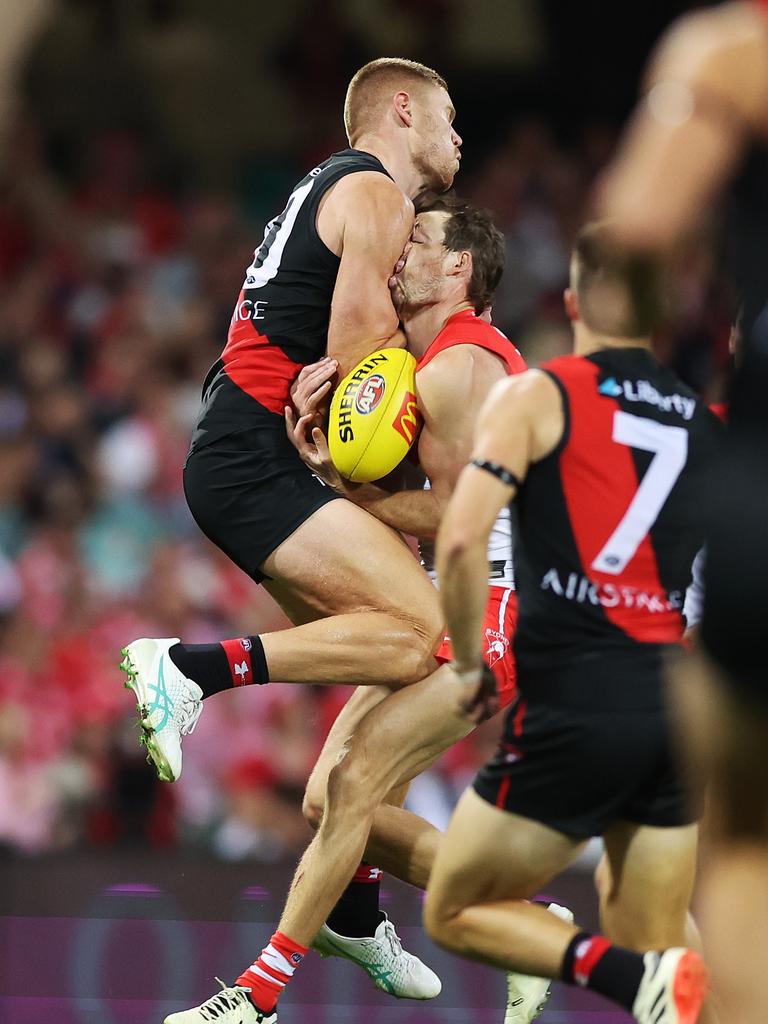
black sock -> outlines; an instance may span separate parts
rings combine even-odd
[[[252,683],[262,684],[269,682],[269,674],[262,642],[259,636],[251,636],[212,644],[175,644],[169,650],[170,659],[182,673],[201,687],[204,699],[223,690]]]
[[[364,937],[373,936],[377,927],[384,918],[379,909],[379,898],[382,873],[376,868],[363,862],[327,919],[328,926],[338,934],[349,937]]]
[[[641,954],[612,945],[603,937],[581,932],[574,937],[565,953],[561,970],[561,980],[567,984],[588,988],[624,1007],[631,1013],[644,972],[644,962]]]

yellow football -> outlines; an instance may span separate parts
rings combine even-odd
[[[335,466],[343,476],[355,482],[370,482],[384,477],[400,463],[411,447],[419,431],[421,420],[417,407],[415,385],[416,359],[404,349],[388,348],[374,353],[361,362],[341,382],[335,392],[331,403],[329,422],[329,450]]]

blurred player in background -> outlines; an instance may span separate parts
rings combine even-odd
[[[185,495],[198,525],[241,569],[263,584],[299,628],[205,645],[182,644],[176,639],[139,639],[124,649],[124,666],[138,700],[144,742],[161,778],[172,782],[181,771],[181,736],[195,725],[203,698],[233,686],[267,681],[412,683],[431,672],[442,625],[435,590],[398,535],[351,502],[344,501],[308,470],[285,434],[284,412],[292,385],[303,366],[331,355],[343,375],[365,355],[385,345],[404,345],[387,283],[413,229],[413,198],[426,189],[447,190],[459,166],[461,141],[452,124],[455,113],[444,80],[432,69],[411,61],[385,57],[360,68],[349,84],[343,116],[351,148],[331,156],[297,184],[283,212],[268,224],[237,299],[224,352],[206,378],[201,411],[184,472]],[[395,975],[392,994],[422,999],[438,994],[440,983],[430,970],[401,949],[391,924],[375,935],[378,913],[367,937],[377,952],[377,968]],[[273,937],[275,965],[265,971],[270,994],[293,972],[305,949],[280,932]],[[341,712],[346,729],[390,691],[376,687]],[[365,864],[357,886],[378,890],[378,871]],[[221,1007],[220,1019],[240,1021],[242,1006]]]
[[[30,47],[56,6],[53,0],[5,0],[0,6],[0,159],[5,141],[4,135],[16,111],[18,100],[18,77],[20,69]]]
[[[742,191],[734,274],[744,308],[744,351],[731,402],[728,455],[717,487],[718,501],[707,537],[706,592],[699,637],[708,661],[683,667],[678,683],[680,713],[697,769],[711,773],[714,835],[703,887],[703,925],[716,988],[731,1024],[759,1024],[768,1014],[768,983],[764,966],[768,958],[768,678],[764,650],[768,568],[768,370],[768,177],[764,171]],[[703,217],[714,195],[735,170],[749,143],[765,151],[768,133],[768,2],[729,3],[685,18],[667,32],[650,66],[646,91],[620,153],[604,181],[600,206],[615,221],[618,240],[636,252],[664,253]]]
[[[472,461],[460,478],[438,536],[438,567],[448,628],[453,634],[456,676],[471,694],[479,677],[482,611],[486,596],[482,554],[493,519],[514,496],[517,516],[515,548],[520,607],[515,647],[521,701],[508,714],[501,748],[460,802],[438,854],[429,885],[425,919],[431,935],[447,948],[498,966],[549,976],[591,989],[617,1002],[644,1024],[694,1024],[707,988],[699,956],[682,948],[696,865],[697,827],[678,769],[664,709],[662,658],[683,639],[682,603],[705,527],[700,488],[715,455],[720,426],[686,386],[656,362],[649,347],[653,324],[638,317],[629,299],[622,267],[608,255],[605,230],[595,225],[581,232],[574,251],[566,308],[574,327],[575,353],[498,385],[481,414]],[[601,891],[601,917],[612,939],[647,953],[630,952],[523,902],[566,867],[595,834],[603,836],[614,885]]]

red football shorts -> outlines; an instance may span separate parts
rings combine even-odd
[[[516,592],[507,586],[492,585],[489,590],[489,599],[486,607],[483,630],[484,634],[484,659],[492,670],[496,681],[502,709],[510,705],[517,695],[516,670],[511,644],[516,626],[518,611]],[[450,662],[453,658],[451,638],[445,636],[434,657],[441,663]]]

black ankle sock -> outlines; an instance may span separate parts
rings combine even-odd
[[[644,972],[644,962],[641,954],[612,945],[601,937],[582,932],[574,936],[565,953],[561,970],[561,980],[567,984],[588,988],[624,1007],[631,1013]]]
[[[349,937],[362,937],[373,936],[384,915],[379,909],[380,882],[380,872],[376,881],[352,881],[347,887],[328,918],[327,923],[331,929],[341,935]]]
[[[169,655],[176,666],[187,678],[191,679],[201,687],[204,699],[214,694],[239,685],[251,683],[268,683],[269,675],[263,645],[259,636],[251,636],[237,640],[211,644],[175,644],[169,650]]]

